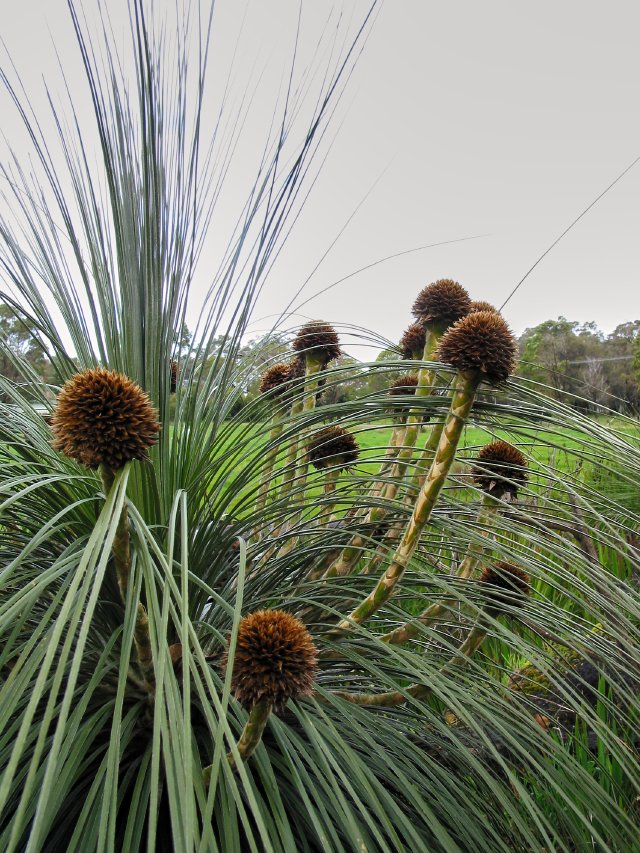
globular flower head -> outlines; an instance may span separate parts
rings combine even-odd
[[[411,408],[411,400],[415,395],[418,382],[418,374],[406,374],[397,379],[389,388],[388,394],[393,397],[401,397],[405,396],[409,398],[405,403],[396,401],[390,406],[393,413],[398,416],[403,416],[407,414]]]
[[[319,361],[323,368],[331,361],[338,358],[342,354],[339,344],[339,339],[335,330],[331,325],[321,321],[312,321],[302,326],[293,341],[293,349],[297,352],[303,354],[307,357]]]
[[[471,301],[466,289],[457,282],[450,279],[441,279],[426,286],[418,295],[413,305],[412,312],[418,322],[422,323],[427,328],[432,328],[442,332],[452,324],[468,313]]]
[[[334,468],[346,468],[357,460],[359,452],[358,446],[352,434],[344,428],[337,426],[330,426],[320,430],[310,437],[307,447],[309,460],[316,469]]]
[[[264,700],[278,709],[282,709],[290,699],[297,699],[311,694],[317,669],[318,653],[310,634],[304,625],[291,614],[281,610],[259,610],[242,618],[239,624],[231,684],[231,689],[236,699],[249,711],[257,703]],[[228,666],[228,646],[221,663],[224,670]]]
[[[502,440],[496,440],[484,446],[478,453],[472,473],[475,484],[486,493],[497,498],[501,498],[505,495],[516,498],[519,487],[527,482],[526,459],[520,450]]]
[[[103,464],[113,471],[120,470],[129,460],[146,460],[148,449],[156,443],[160,425],[148,395],[135,383],[124,375],[101,367],[78,373],[65,383],[59,392],[51,426],[54,437],[53,447],[86,467],[95,468]]]
[[[290,379],[290,368],[289,364],[283,363],[277,363],[270,367],[262,374],[259,388],[260,394],[265,394],[272,392],[276,395],[283,393],[287,388],[287,384]]]
[[[502,317],[498,314],[486,311],[480,311],[466,316],[454,324],[444,335],[440,341],[436,355],[440,361],[450,364],[460,371],[468,373],[477,373],[482,378],[494,384],[505,381],[515,368],[517,349],[517,343],[510,329]]]
[[[419,323],[412,323],[404,332],[400,340],[400,346],[403,359],[408,360],[412,359],[417,360],[422,358],[424,351],[426,335],[424,324]]]
[[[287,363],[288,371],[288,377],[289,381],[298,380],[304,378],[306,370],[304,356],[298,356]]]
[[[530,578],[523,570],[512,564],[504,562],[498,562],[493,565],[485,567],[478,581],[481,585],[487,611],[493,615],[499,615],[507,607],[522,606],[530,592]]]
[[[475,300],[470,303],[469,313],[476,313],[482,311],[487,311],[493,313],[500,314],[499,310],[489,302],[481,300]]]

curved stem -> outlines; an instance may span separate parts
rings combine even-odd
[[[362,694],[339,691],[332,692],[333,695],[353,704],[377,707],[391,707],[403,704],[410,698],[424,700],[432,693],[433,689],[431,685],[416,683],[408,687],[403,691],[390,691],[385,693],[371,694]],[[487,635],[486,628],[479,622],[472,629],[454,656],[439,671],[439,675],[448,675],[456,667],[466,663],[475,652],[479,649]]]
[[[380,498],[386,502],[391,502],[396,496],[401,480],[412,457],[422,420],[421,409],[414,409],[408,417],[402,434],[398,431],[397,438],[400,447],[395,453],[395,462],[392,468],[389,480],[380,487]],[[349,574],[357,564],[367,540],[356,533],[347,545],[326,571],[324,577],[329,578]],[[435,380],[435,373],[427,368],[420,368],[415,397],[426,397],[432,392]],[[435,352],[440,334],[434,331],[428,331],[426,337],[423,358],[430,361]],[[375,506],[370,509],[365,522],[370,527],[383,520],[388,510],[383,506]]]
[[[470,413],[481,378],[478,373],[468,374],[458,373],[451,405],[433,463],[419,495],[411,518],[390,565],[366,599],[352,611],[350,615],[339,623],[332,633],[334,637],[348,632],[354,625],[362,622],[378,610],[392,595],[418,545],[420,536],[427,523],[451,468],[463,428]]]
[[[122,601],[126,608],[127,598],[132,561],[131,556],[129,520],[127,505],[125,501],[118,523],[112,547],[112,551],[118,584]],[[150,690],[154,690],[155,678],[147,612],[143,604],[138,601],[134,629],[134,643],[138,665]],[[99,471],[106,495],[113,487],[115,476],[115,472],[107,466],[102,464]]]
[[[242,762],[246,762],[257,748],[260,743],[273,706],[265,699],[255,704],[251,711],[237,744],[237,748]],[[211,775],[211,765],[203,770],[205,785],[209,783]],[[236,769],[236,761],[233,752],[228,752],[227,757],[232,769]]]
[[[256,514],[260,512],[266,505],[273,478],[273,471],[278,452],[278,447],[277,440],[282,432],[283,424],[277,413],[273,418],[268,443],[268,449],[258,493],[255,509]]]
[[[397,645],[405,643],[419,634],[421,629],[433,623],[445,615],[457,599],[449,597],[439,602],[434,603],[427,608],[415,619],[405,623],[382,637],[382,641],[391,644]],[[456,578],[463,579],[469,578],[487,549],[486,544],[478,542],[470,543],[466,556],[461,563]],[[484,495],[482,503],[477,516],[476,525],[480,529],[482,537],[488,537],[492,520],[499,510],[499,503],[489,495]]]

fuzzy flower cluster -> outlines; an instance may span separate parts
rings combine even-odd
[[[51,424],[54,448],[86,467],[96,468],[102,464],[114,471],[120,470],[129,460],[146,460],[149,448],[157,442],[160,425],[148,395],[136,384],[125,375],[102,368],[86,370],[74,376],[64,384],[59,393]]]
[[[318,653],[310,634],[304,625],[291,614],[281,610],[259,610],[244,617],[239,624],[231,684],[233,695],[246,708],[250,710],[259,702],[266,701],[276,709],[283,709],[289,700],[301,698],[310,694],[317,669]],[[221,663],[224,670],[228,665],[228,646]]]

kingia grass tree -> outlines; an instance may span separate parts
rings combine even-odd
[[[72,2],[69,7],[90,89],[101,159],[95,167],[81,116],[54,114],[61,160],[14,81],[2,78],[32,140],[31,167],[17,150],[5,166],[0,233],[4,300],[22,314],[49,355],[56,379],[50,388],[10,351],[22,381],[1,380],[0,425],[0,843],[3,850],[369,850],[632,850],[638,839],[639,519],[632,500],[618,502],[594,486],[611,477],[633,497],[640,471],[638,424],[618,418],[614,429],[580,415],[574,400],[553,401],[539,385],[510,379],[497,393],[480,383],[484,375],[503,380],[511,365],[509,329],[484,304],[443,337],[436,361],[415,326],[408,354],[422,377],[438,377],[437,394],[411,396],[412,425],[423,424],[425,454],[405,453],[402,472],[392,464],[403,440],[390,437],[388,394],[316,407],[317,365],[298,360],[263,385],[264,394],[238,413],[238,398],[252,369],[238,355],[257,294],[303,200],[302,186],[372,18],[344,45],[338,28],[324,75],[292,75],[286,102],[262,150],[258,173],[216,272],[189,353],[177,352],[191,286],[240,125],[225,125],[226,98],[211,141],[202,134],[210,18],[186,17],[175,41],[167,41],[142,0],[131,0],[132,79],[109,29],[90,37]],[[361,446],[337,485],[307,473],[308,438],[331,426],[346,430]],[[358,557],[343,574],[325,570],[358,537]],[[316,81],[311,119],[300,136],[296,118]],[[342,380],[343,369],[322,363],[326,387]],[[379,420],[378,451],[367,456],[365,439]],[[512,449],[501,461],[482,447],[497,441]],[[359,367],[406,374],[407,363]],[[198,51],[189,53],[189,23],[196,23]],[[53,415],[53,429],[34,407],[36,401]],[[76,405],[75,416],[65,419],[65,400]],[[423,618],[436,605],[439,619]]]

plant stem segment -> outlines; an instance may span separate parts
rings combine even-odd
[[[303,441],[299,438],[294,438],[289,446],[285,463],[281,496],[286,496],[295,487],[298,491],[297,501],[300,501],[303,494],[306,481],[307,464],[306,451]],[[316,376],[322,368],[321,362],[307,355],[304,385],[304,394],[302,400],[297,400],[292,404],[291,415],[292,423],[299,414],[310,413],[315,407],[317,388],[317,381]]]
[[[403,704],[410,698],[424,700],[431,694],[433,688],[429,685],[416,683],[408,687],[403,691],[390,691],[385,693],[371,694],[350,693],[346,691],[336,691],[332,694],[353,704],[376,707],[391,707]],[[480,622],[472,628],[465,640],[456,653],[439,672],[440,676],[448,675],[457,667],[466,663],[482,644],[487,635],[486,629]]]
[[[380,490],[382,500],[389,502],[393,501],[397,493],[401,480],[412,457],[414,448],[419,432],[422,419],[421,409],[413,409],[407,420],[403,433],[398,432],[397,439],[400,448],[395,453],[395,459],[389,481],[383,484]],[[351,572],[360,558],[366,539],[356,534],[324,574],[326,578],[345,575]],[[429,396],[433,390],[435,379],[435,373],[427,368],[420,368],[415,396],[420,398]],[[423,355],[423,360],[431,361],[442,333],[438,330],[427,330]],[[384,506],[375,506],[370,509],[366,519],[367,526],[373,526],[385,517],[387,510]]]
[[[451,404],[433,463],[420,492],[411,518],[390,565],[366,599],[345,619],[338,624],[332,633],[333,637],[346,633],[356,624],[360,624],[379,609],[389,599],[402,576],[415,550],[451,468],[462,431],[471,410],[481,378],[477,371],[471,374],[459,372],[457,376]]]
[[[382,641],[391,644],[398,645],[409,641],[419,634],[420,630],[436,621],[447,613],[449,609],[455,602],[456,598],[448,598],[427,607],[416,619],[402,625],[382,637]],[[467,553],[458,570],[457,577],[461,579],[468,579],[476,567],[480,559],[487,550],[486,544],[478,542],[470,543]],[[499,503],[489,495],[484,495],[476,523],[482,537],[488,537],[491,523],[499,508]]]
[[[118,584],[122,601],[126,608],[131,564],[130,534],[128,510],[125,502],[119,519],[113,544],[112,551]],[[134,643],[138,665],[149,688],[153,690],[155,679],[147,613],[143,604],[138,601],[134,631]],[[108,494],[113,486],[115,474],[108,466],[101,464],[99,470],[105,494]]]
[[[246,762],[256,749],[260,742],[272,709],[272,704],[264,700],[255,704],[252,709],[237,744],[238,751],[242,762]],[[212,769],[211,765],[203,769],[203,777],[205,785],[209,784]],[[232,752],[228,752],[227,757],[232,769],[236,769],[236,761]]]
[[[269,436],[267,456],[265,460],[263,473],[256,502],[255,511],[257,515],[266,505],[273,475],[274,466],[278,452],[278,446],[277,441],[282,431],[283,427],[282,421],[277,412],[273,418]]]

